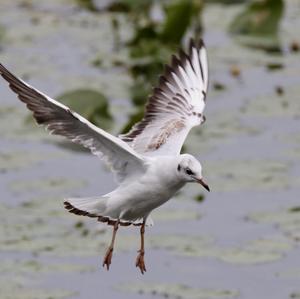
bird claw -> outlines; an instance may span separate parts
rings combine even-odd
[[[102,266],[105,267],[105,265],[108,271],[110,266],[110,265],[112,261],[113,252],[113,248],[109,247],[106,252],[105,256],[104,257]]]
[[[144,251],[139,251],[139,254],[136,259],[136,267],[140,267],[139,268],[141,272],[141,274],[145,274],[143,273],[147,271],[146,270],[144,259]]]

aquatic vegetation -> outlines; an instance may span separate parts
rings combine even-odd
[[[270,160],[262,159],[261,160],[219,161],[216,163],[209,163],[208,167],[214,175],[213,179],[217,190],[246,190],[251,191],[255,185],[256,190],[279,190],[293,186],[298,186],[298,178],[289,178],[288,174],[289,166],[288,164]]]
[[[58,191],[62,192],[63,190],[67,190],[75,188],[81,188],[85,186],[87,182],[72,178],[74,179],[72,179],[61,177],[56,177],[54,178],[48,178],[40,179],[13,181],[9,186],[12,191],[16,193],[29,192],[41,192]]]
[[[77,264],[57,263],[43,263],[35,259],[29,259],[24,261],[16,260],[7,260],[2,262],[0,266],[0,272],[2,275],[7,273],[17,275],[15,276],[20,276],[28,274],[35,275],[54,273],[60,273],[77,272],[81,273],[94,271],[96,269],[90,266]]]
[[[94,90],[86,89],[78,89],[76,90],[68,91],[58,96],[57,100],[62,103],[69,107],[73,110],[79,113],[84,117],[96,125],[102,127],[103,129],[107,129],[111,126],[112,122],[112,117],[109,111],[108,100],[104,94]]]
[[[164,248],[174,252],[175,255],[185,256],[197,258],[214,258],[221,261],[232,264],[239,264],[243,265],[252,264],[260,264],[279,260],[283,257],[285,253],[293,249],[293,246],[284,240],[273,238],[254,240],[239,246],[227,247],[221,247],[215,244],[215,241],[208,237],[193,237],[176,235],[172,236],[157,236],[150,238],[150,246],[154,248],[156,243],[159,244],[159,248]]]
[[[205,199],[205,195],[204,194],[200,194],[196,196],[195,199],[197,202],[203,202]]]
[[[168,43],[180,44],[184,35],[191,25],[193,21],[197,23],[195,30],[196,35],[199,35],[202,29],[200,18],[200,13],[204,4],[203,1],[197,0],[192,1],[186,0],[179,0],[171,2],[165,6],[165,10],[166,18],[164,22],[160,35],[161,40]]]
[[[45,158],[44,154],[35,152],[36,153],[27,153],[24,156],[24,152],[20,151],[11,151],[9,152],[0,152],[0,172],[4,172],[9,171],[16,170],[32,166],[37,163],[44,160]],[[47,157],[51,159],[50,155]],[[55,155],[51,156],[54,157]]]
[[[285,92],[279,96],[275,97],[273,93],[264,94],[257,97],[250,101],[244,110],[246,114],[251,115],[256,115],[257,117],[270,118],[274,118],[274,117],[278,118],[283,116],[290,117],[294,117],[296,118],[300,116],[300,105],[299,101],[295,100],[298,96],[300,90],[299,85],[292,85],[285,89]]]
[[[184,209],[161,209],[153,212],[153,217],[155,220],[155,222],[182,221],[192,221],[198,219],[202,218],[201,217],[200,213],[194,210],[188,209],[182,210]]]
[[[118,289],[133,293],[157,296],[165,298],[173,298],[180,299],[178,298],[196,299],[200,299],[235,298],[239,296],[239,292],[235,290],[228,290],[197,288],[189,286],[184,284],[180,284],[144,283],[138,283],[129,283],[125,284],[118,288]]]
[[[47,289],[38,288],[34,288],[23,285],[5,281],[6,282],[0,283],[2,295],[2,299],[33,299],[31,298],[47,299],[51,298],[52,299],[62,299],[72,297],[77,294],[75,292],[63,290],[55,290],[55,289],[50,291]]]
[[[280,51],[280,45],[278,36],[279,24],[283,15],[284,5],[284,0],[254,0],[248,4],[244,11],[241,12],[232,22],[230,26],[230,32],[239,38],[240,41],[249,46],[255,47],[271,51]]]
[[[142,118],[145,103],[150,93],[153,86],[157,84],[158,76],[162,73],[163,65],[182,41],[184,36],[188,30],[194,31],[194,37],[199,37],[201,30],[201,23],[200,14],[202,10],[203,2],[199,0],[197,1],[177,0],[172,2],[162,1],[161,4],[155,3],[157,9],[160,10],[163,17],[159,21],[153,19],[152,9],[155,2],[149,1],[141,2],[141,6],[130,8],[128,20],[132,23],[134,31],[132,36],[127,45],[129,50],[129,56],[130,60],[129,67],[129,71],[134,81],[130,89],[132,101],[136,108],[135,113],[131,114],[127,123],[123,128],[122,133],[126,132],[133,123]]]
[[[98,10],[98,9],[93,0],[76,0],[76,1],[79,6],[92,12],[97,12]]]
[[[250,220],[260,223],[272,224],[276,226],[284,235],[292,241],[300,242],[300,214],[297,207],[292,207],[290,208],[272,212],[260,212],[252,214],[248,216]]]

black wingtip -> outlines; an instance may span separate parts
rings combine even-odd
[[[3,75],[6,70],[7,72],[7,70],[1,62],[0,65],[0,74]]]
[[[203,49],[201,48],[205,47],[205,44],[202,38],[198,38],[198,39],[191,38],[189,43],[189,47],[190,51],[194,48],[196,48],[198,50]]]

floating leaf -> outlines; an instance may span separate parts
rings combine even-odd
[[[254,213],[249,216],[250,220],[260,223],[267,223],[276,224],[276,227],[280,229],[287,237],[293,241],[300,241],[300,214],[297,206],[295,211],[293,207],[288,209],[275,212],[266,212]]]
[[[269,63],[266,65],[267,69],[271,71],[280,70],[284,68],[284,65],[282,63],[278,62],[271,62],[273,63]]]
[[[205,195],[204,194],[200,194],[196,196],[195,199],[197,202],[203,202],[205,198]]]
[[[198,299],[231,298],[236,298],[239,294],[239,292],[235,290],[206,289],[198,288],[194,288],[184,284],[168,284],[138,283],[128,283],[118,288],[129,292],[141,294],[156,295],[166,298],[175,298]]]
[[[85,186],[87,182],[77,179],[73,179],[61,177],[54,177],[52,178],[37,179],[29,180],[24,180],[16,181],[12,182],[9,186],[12,191],[16,193],[30,192],[35,191],[45,192],[58,190],[60,191],[65,190],[69,190],[75,188],[81,188]]]
[[[219,82],[213,82],[213,89],[215,90],[222,91],[226,89],[226,87],[223,83]]]
[[[42,153],[36,153],[38,152],[33,153],[29,152],[25,154],[21,151],[17,151],[3,152],[1,150],[0,155],[0,172],[4,172],[28,167],[33,165],[34,164],[45,160],[45,155]],[[51,154],[47,155],[47,159],[51,158]]]
[[[300,212],[300,206],[295,206],[297,207],[293,207],[289,209],[289,212]]]
[[[2,294],[1,299],[30,299],[34,298],[45,299],[60,299],[69,298],[74,296],[77,295],[75,292],[63,290],[51,289],[49,292],[49,288],[47,289],[39,289],[31,287],[26,287],[22,285],[22,286],[18,284],[4,282],[2,287],[2,284],[0,284],[1,288],[1,292]],[[9,280],[11,279],[6,279]]]

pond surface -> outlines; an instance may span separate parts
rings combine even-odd
[[[300,53],[290,51],[289,44],[299,37],[300,19],[300,7],[298,1],[288,0],[280,31],[283,53],[276,55],[244,47],[233,40],[226,31],[234,15],[242,9],[241,5],[227,6],[219,4],[206,5],[203,13],[204,35],[209,55],[211,82],[206,111],[207,122],[200,128],[194,129],[186,142],[185,151],[194,154],[203,163],[205,176],[212,190],[209,194],[193,185],[187,185],[177,196],[152,214],[156,225],[146,230],[146,260],[147,272],[143,277],[134,265],[139,243],[138,228],[121,228],[118,234],[112,267],[109,273],[101,267],[102,258],[110,239],[111,229],[90,219],[69,214],[63,208],[63,198],[71,196],[89,196],[106,193],[116,187],[111,175],[97,158],[82,151],[72,150],[59,138],[48,135],[28,120],[28,112],[2,80],[0,80],[0,260],[0,279],[1,299],[100,298],[239,298],[243,299],[264,298],[300,298],[300,167],[299,163],[300,153]],[[46,4],[39,1],[14,1],[2,0],[0,12],[0,24],[4,31],[0,41],[0,61],[39,89],[53,97],[74,89],[91,89],[104,93],[109,99],[109,108],[114,121],[110,131],[117,134],[124,125],[132,109],[128,90],[132,82],[126,71],[112,62],[127,56],[126,49],[113,52],[110,13],[97,14],[78,9],[71,1],[59,0]],[[130,34],[130,30],[120,16],[122,37]],[[97,57],[104,57],[101,68],[94,67],[92,62]],[[232,68],[238,68],[239,76],[233,76]],[[269,66],[275,64],[283,66],[275,69]]]

